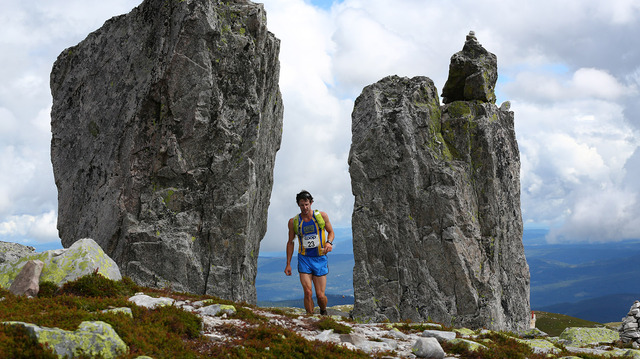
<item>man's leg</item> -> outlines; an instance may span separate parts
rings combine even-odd
[[[302,285],[304,294],[304,304],[307,314],[313,314],[314,305],[313,301],[312,284],[312,275],[305,273],[300,273],[300,281]]]
[[[327,283],[327,279],[326,275],[324,276],[313,276],[312,279],[315,288],[317,301],[320,308],[321,314],[326,314],[326,309],[328,300],[325,294],[326,285]]]

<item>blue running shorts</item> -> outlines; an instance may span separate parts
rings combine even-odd
[[[298,254],[298,272],[301,273],[311,274],[314,276],[324,276],[329,273],[327,255],[319,256],[307,256]]]

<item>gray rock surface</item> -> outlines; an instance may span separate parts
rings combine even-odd
[[[495,86],[498,78],[497,65],[497,56],[487,51],[478,41],[472,30],[467,37],[462,51],[457,53],[452,56],[449,69],[449,76],[443,88],[442,94],[443,98],[443,103],[447,104],[455,101],[468,101],[477,100],[485,102],[495,103],[496,99],[495,94]],[[505,105],[507,111],[509,105]]]
[[[22,245],[17,243],[0,241],[0,264],[7,262],[12,262],[35,252],[35,248],[34,247]]]
[[[633,343],[634,347],[636,348],[640,347],[640,301],[635,301],[632,305],[627,315],[622,319],[622,323],[618,331],[619,331],[620,339],[625,343]]]
[[[366,87],[356,101],[352,117],[352,144],[349,160],[352,189],[355,199],[352,221],[355,264],[353,278],[355,299],[353,317],[367,321],[433,321],[459,326],[517,331],[529,328],[529,273],[522,242],[522,223],[520,207],[519,153],[514,130],[514,112],[499,110],[495,104],[481,101],[456,101],[440,107],[437,91],[432,81],[425,77],[404,78],[391,76]]]
[[[418,357],[426,358],[441,359],[445,357],[445,353],[438,341],[434,338],[419,338],[412,347],[412,352]]]
[[[43,262],[39,260],[29,260],[24,265],[21,270],[11,284],[9,291],[15,295],[23,295],[31,297],[37,296],[39,289],[39,282],[41,273],[44,266]]]
[[[55,63],[51,75],[51,89],[53,96],[51,154],[59,202],[58,228],[63,246],[70,246],[77,238],[92,237],[118,264],[122,272],[141,285],[214,295],[231,300],[256,302],[254,285],[260,241],[266,232],[267,212],[273,181],[273,164],[281,139],[283,109],[279,86],[279,40],[267,30],[264,6],[246,1],[180,1],[146,0],[128,14],[112,18],[76,46],[64,50]]]

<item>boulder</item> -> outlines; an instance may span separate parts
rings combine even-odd
[[[117,265],[102,249],[96,242],[88,238],[76,241],[71,247],[65,249],[51,250],[43,252],[31,254],[21,258],[14,262],[6,263],[0,265],[0,286],[7,289],[20,272],[25,264],[31,260],[38,260],[43,262],[44,264],[40,277],[40,281],[50,281],[60,286],[69,281],[72,281],[80,277],[96,272],[107,278],[117,281],[123,279]]]
[[[462,327],[520,331],[529,327],[529,271],[522,242],[523,226],[520,207],[520,157],[514,129],[514,112],[501,110],[493,103],[478,101],[457,101],[441,106],[432,79],[420,76],[412,78],[389,76],[365,88],[356,100],[352,117],[352,143],[349,158],[349,168],[355,201],[352,219],[354,262],[354,318],[365,321],[433,321]]]
[[[478,100],[484,102],[495,103],[496,99],[495,92],[495,87],[498,76],[496,55],[489,52],[479,43],[472,30],[467,37],[462,50],[452,56],[449,69],[449,76],[443,88],[442,94],[443,98],[443,103],[447,104],[456,101],[469,101]],[[501,110],[508,110],[510,103],[506,102]]]
[[[40,277],[44,264],[41,260],[29,260],[24,265],[14,280],[8,290],[15,295],[25,295],[31,297],[37,296],[39,289],[39,283]]]
[[[281,141],[283,106],[279,88],[279,40],[266,28],[266,15],[263,5],[242,0],[222,1],[181,1],[145,0],[128,14],[112,18],[77,45],[62,51],[53,66],[50,84],[53,97],[51,157],[58,194],[58,229],[63,247],[71,246],[77,238],[92,237],[118,264],[122,272],[140,285],[215,296],[234,301],[256,302],[255,279],[260,241],[266,232],[268,207],[272,188],[275,156]]]
[[[579,347],[602,343],[611,343],[620,339],[619,332],[605,328],[595,328],[573,327],[568,327],[559,336],[560,339],[566,341],[566,346]]]
[[[415,356],[423,358],[427,358],[440,359],[444,358],[445,353],[438,341],[434,338],[418,338],[412,347],[412,352]]]
[[[3,322],[3,324],[20,326],[24,327],[27,331],[36,341],[42,345],[48,345],[61,358],[90,357],[115,358],[128,352],[128,347],[117,334],[110,324],[100,321],[86,321],[81,323],[76,331],[68,331],[57,328],[52,328],[42,327],[32,324],[12,321],[14,322]]]
[[[13,262],[23,257],[35,253],[35,247],[27,246],[16,243],[0,241],[0,264],[7,262]]]

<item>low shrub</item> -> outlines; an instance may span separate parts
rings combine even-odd
[[[0,325],[0,358],[22,358],[57,359],[58,357],[51,349],[45,348],[37,344],[36,340],[32,338],[24,327],[11,325]]]
[[[56,295],[60,288],[54,283],[50,281],[43,281],[39,283],[39,291],[37,296],[41,298],[51,298]]]
[[[60,294],[67,294],[85,297],[103,297],[112,298],[120,296],[128,296],[134,294],[139,287],[130,279],[126,277],[119,281],[115,281],[107,278],[96,272],[89,275],[81,277],[73,281],[65,283],[59,291]]]
[[[316,327],[320,330],[326,330],[333,329],[334,333],[341,334],[347,334],[351,333],[352,327],[337,322],[329,317],[324,317],[315,323]]]

